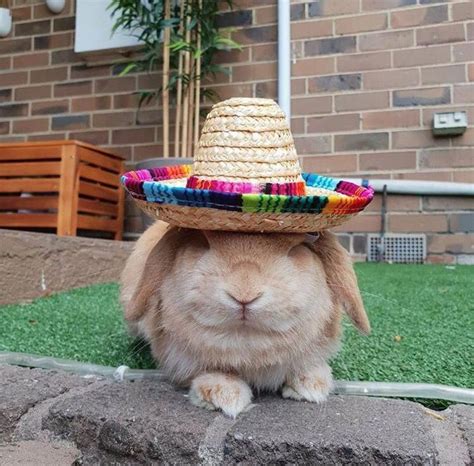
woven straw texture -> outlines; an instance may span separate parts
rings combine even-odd
[[[137,201],[140,208],[151,217],[185,228],[213,230],[271,233],[271,232],[290,233],[313,232],[319,231],[337,226],[349,220],[354,214],[347,215],[307,214],[244,213],[207,208],[156,204],[143,201]]]

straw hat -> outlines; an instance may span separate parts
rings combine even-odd
[[[301,172],[293,138],[283,112],[273,100],[252,98],[234,98],[215,104],[206,119],[193,165],[185,165],[134,171],[123,175],[122,183],[141,208],[151,216],[181,227],[212,230],[227,230],[261,232],[313,232],[323,230],[343,223],[362,210],[372,200],[373,190],[340,180]]]

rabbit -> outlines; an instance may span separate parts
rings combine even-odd
[[[361,333],[369,334],[370,326],[362,301],[350,257],[331,232],[324,231],[314,242],[304,234],[258,234],[195,230],[174,227],[158,220],[139,239],[124,269],[121,280],[121,299],[130,331],[148,341],[154,357],[171,380],[177,385],[189,388],[189,398],[193,404],[210,409],[219,409],[232,418],[251,407],[252,390],[281,391],[282,397],[319,403],[326,399],[332,387],[333,379],[327,359],[338,351],[341,331],[341,319],[344,310]]]

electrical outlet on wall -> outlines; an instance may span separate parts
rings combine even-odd
[[[451,136],[463,134],[466,130],[467,126],[467,115],[465,111],[459,111],[455,112],[451,112],[435,113],[433,120],[433,134],[439,136]]]

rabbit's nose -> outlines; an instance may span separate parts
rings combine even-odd
[[[227,291],[226,290],[226,294],[233,300],[237,303],[244,307],[249,305],[253,303],[257,300],[262,296],[263,292],[255,293],[251,295],[243,296],[235,296],[238,294]]]

